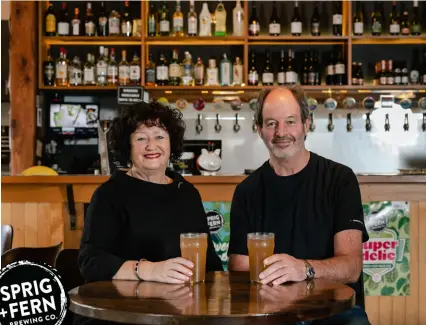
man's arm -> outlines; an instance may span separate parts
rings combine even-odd
[[[249,257],[246,255],[235,254],[231,254],[229,257],[228,267],[230,271],[249,271]]]

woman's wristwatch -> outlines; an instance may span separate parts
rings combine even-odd
[[[313,266],[306,260],[304,260],[305,266],[305,271],[307,279],[308,280],[313,280],[315,277],[315,270]]]

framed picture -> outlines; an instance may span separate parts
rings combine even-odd
[[[9,26],[9,20],[1,20],[1,79],[1,102],[10,102],[9,81],[9,74],[10,70],[9,61],[9,55],[10,57],[9,48],[10,35]]]

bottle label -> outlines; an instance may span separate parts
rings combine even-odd
[[[200,17],[200,29],[199,36],[210,36],[211,32],[211,23],[209,17],[205,16],[207,17]]]
[[[129,21],[123,21],[121,25],[121,31],[123,35],[130,35],[132,32],[132,23]]]
[[[297,82],[297,80],[295,72],[291,71],[287,71],[286,73],[285,80],[286,78],[286,83],[289,84],[293,84]]]
[[[195,66],[194,73],[196,81],[202,81],[204,78],[204,67],[202,66]]]
[[[61,35],[69,35],[69,23],[67,22],[59,22],[58,25],[58,34]]]
[[[67,65],[65,64],[57,64],[56,67],[56,78],[59,79],[66,79],[67,77]]]
[[[413,34],[416,34],[421,33],[421,25],[419,24],[414,24],[416,25],[411,25],[411,30]]]
[[[56,17],[54,15],[50,14],[46,17],[46,32],[51,33],[55,33],[56,31]]]
[[[388,85],[393,85],[395,84],[395,80],[393,76],[388,76],[387,79],[387,81],[386,81]]]
[[[97,76],[105,76],[107,73],[107,66],[106,62],[102,61],[99,61],[96,66],[96,70]]]
[[[426,72],[424,75],[423,73],[422,81],[423,85],[426,85]]]
[[[226,12],[217,12],[216,15],[216,27],[215,34],[218,36],[225,36],[226,34]]]
[[[336,64],[335,67],[335,74],[344,74],[345,72],[345,65],[343,64]]]
[[[273,83],[274,79],[273,73],[269,73],[271,72],[267,73],[263,73],[262,76],[262,83]]]
[[[196,35],[197,33],[197,19],[194,17],[189,17],[188,20],[188,34],[192,35]]]
[[[113,78],[118,76],[118,70],[117,66],[113,65],[109,65],[107,69],[107,72],[108,78]]]
[[[173,19],[173,31],[175,32],[179,32],[183,31],[183,17],[176,17],[174,18]]]
[[[327,66],[327,75],[334,75],[335,73],[335,66],[331,64]]]
[[[291,33],[294,34],[301,34],[302,32],[302,22],[292,22],[291,25]]]
[[[98,22],[100,28],[106,27],[106,24],[107,26],[108,21],[107,17],[99,17]]]
[[[308,75],[308,83],[312,85],[313,84],[315,84],[316,74],[315,72],[309,72]]]
[[[364,23],[362,22],[355,22],[354,25],[354,33],[357,34],[363,34],[364,28]]]
[[[276,23],[274,24],[269,24],[269,33],[272,34],[280,34],[281,30],[281,25]]]
[[[254,23],[256,24],[250,24],[249,27],[249,31],[251,35],[255,35],[259,33],[260,31],[260,27],[259,23]]]
[[[86,23],[85,24],[85,31],[87,35],[94,35],[95,33],[95,24],[91,21]]]
[[[75,36],[79,36],[80,32],[80,20],[73,20],[72,23],[72,35]]]
[[[411,70],[410,73],[410,82],[413,84],[417,84],[419,81],[419,71],[417,70]]]
[[[120,80],[129,79],[130,73],[130,71],[129,66],[123,65],[121,66],[119,66],[119,78]]]
[[[342,25],[342,15],[340,14],[334,14],[333,17],[333,25]]]
[[[114,17],[109,19],[109,34],[112,35],[119,35],[120,33],[120,21],[118,18]]]
[[[175,63],[171,63],[169,66],[169,76],[175,78],[180,78],[181,76],[181,68],[179,64]]]
[[[364,79],[363,78],[359,78],[358,80],[358,84],[360,85],[364,85]]]
[[[218,83],[218,70],[217,68],[213,68],[211,69],[207,69],[207,85],[217,85]]]
[[[94,68],[85,68],[84,71],[83,77],[84,79],[84,83],[86,84],[95,82],[94,81]]]
[[[74,68],[71,74],[70,79],[70,84],[73,85],[81,85],[82,83],[82,75],[81,70]]]
[[[221,84],[224,85],[231,85],[232,81],[231,80],[231,67],[229,62],[225,62],[227,63],[222,63],[220,68],[221,72],[220,76],[221,78]]]
[[[358,78],[352,78],[352,85],[358,85],[359,83],[359,82]]]
[[[156,22],[155,17],[150,16],[148,22],[148,33],[151,34],[156,34]]]
[[[140,79],[140,66],[138,65],[131,65],[130,68],[130,80],[135,81],[139,81]]]
[[[395,76],[395,80],[394,78],[395,84],[399,85],[400,84],[401,84],[402,81],[401,76]]]
[[[372,32],[375,33],[381,33],[382,31],[382,26],[380,22],[376,21],[375,21],[372,26]]]
[[[277,79],[278,84],[282,85],[285,84],[285,72],[278,72]]]
[[[52,81],[54,77],[55,71],[53,66],[51,65],[49,65],[45,67],[44,72],[44,73],[46,80]]]
[[[253,85],[257,84],[259,79],[259,75],[258,75],[257,71],[253,71],[249,73],[248,79],[248,83],[251,85]]]
[[[233,68],[233,83],[236,85],[242,84],[243,80],[243,66],[241,65],[234,65]]]
[[[398,24],[391,24],[389,27],[389,32],[392,34],[399,34],[400,32],[400,25]]]
[[[155,70],[153,69],[147,69],[146,72],[146,82],[149,83],[155,83]]]
[[[408,25],[407,27],[403,27],[401,31],[402,34],[405,35],[409,35],[410,31]]]
[[[401,82],[403,84],[408,84],[408,82],[409,80],[407,75],[403,76],[402,75]]]
[[[310,31],[314,34],[318,34],[320,31],[320,24],[319,22],[315,22],[311,24],[312,31]]]
[[[182,81],[183,85],[190,85],[190,84],[193,80],[193,68],[192,64],[184,64],[183,67],[183,72]]]
[[[157,66],[156,71],[157,76],[157,80],[168,80],[169,78],[169,74],[168,67],[166,66]]]
[[[380,78],[380,84],[382,85],[386,85],[387,83],[387,77],[383,76],[381,77]]]
[[[163,20],[161,21],[160,22],[160,32],[169,32],[170,30],[170,22],[167,20]],[[162,80],[161,78],[160,80]]]

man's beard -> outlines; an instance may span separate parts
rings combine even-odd
[[[292,136],[287,136],[279,137],[277,136],[272,139],[271,143],[268,144],[268,148],[269,150],[276,158],[283,159],[291,157],[294,155],[303,148],[298,148],[296,138]],[[276,146],[275,145],[275,144],[279,144],[281,142],[287,142],[289,146],[283,149]]]

